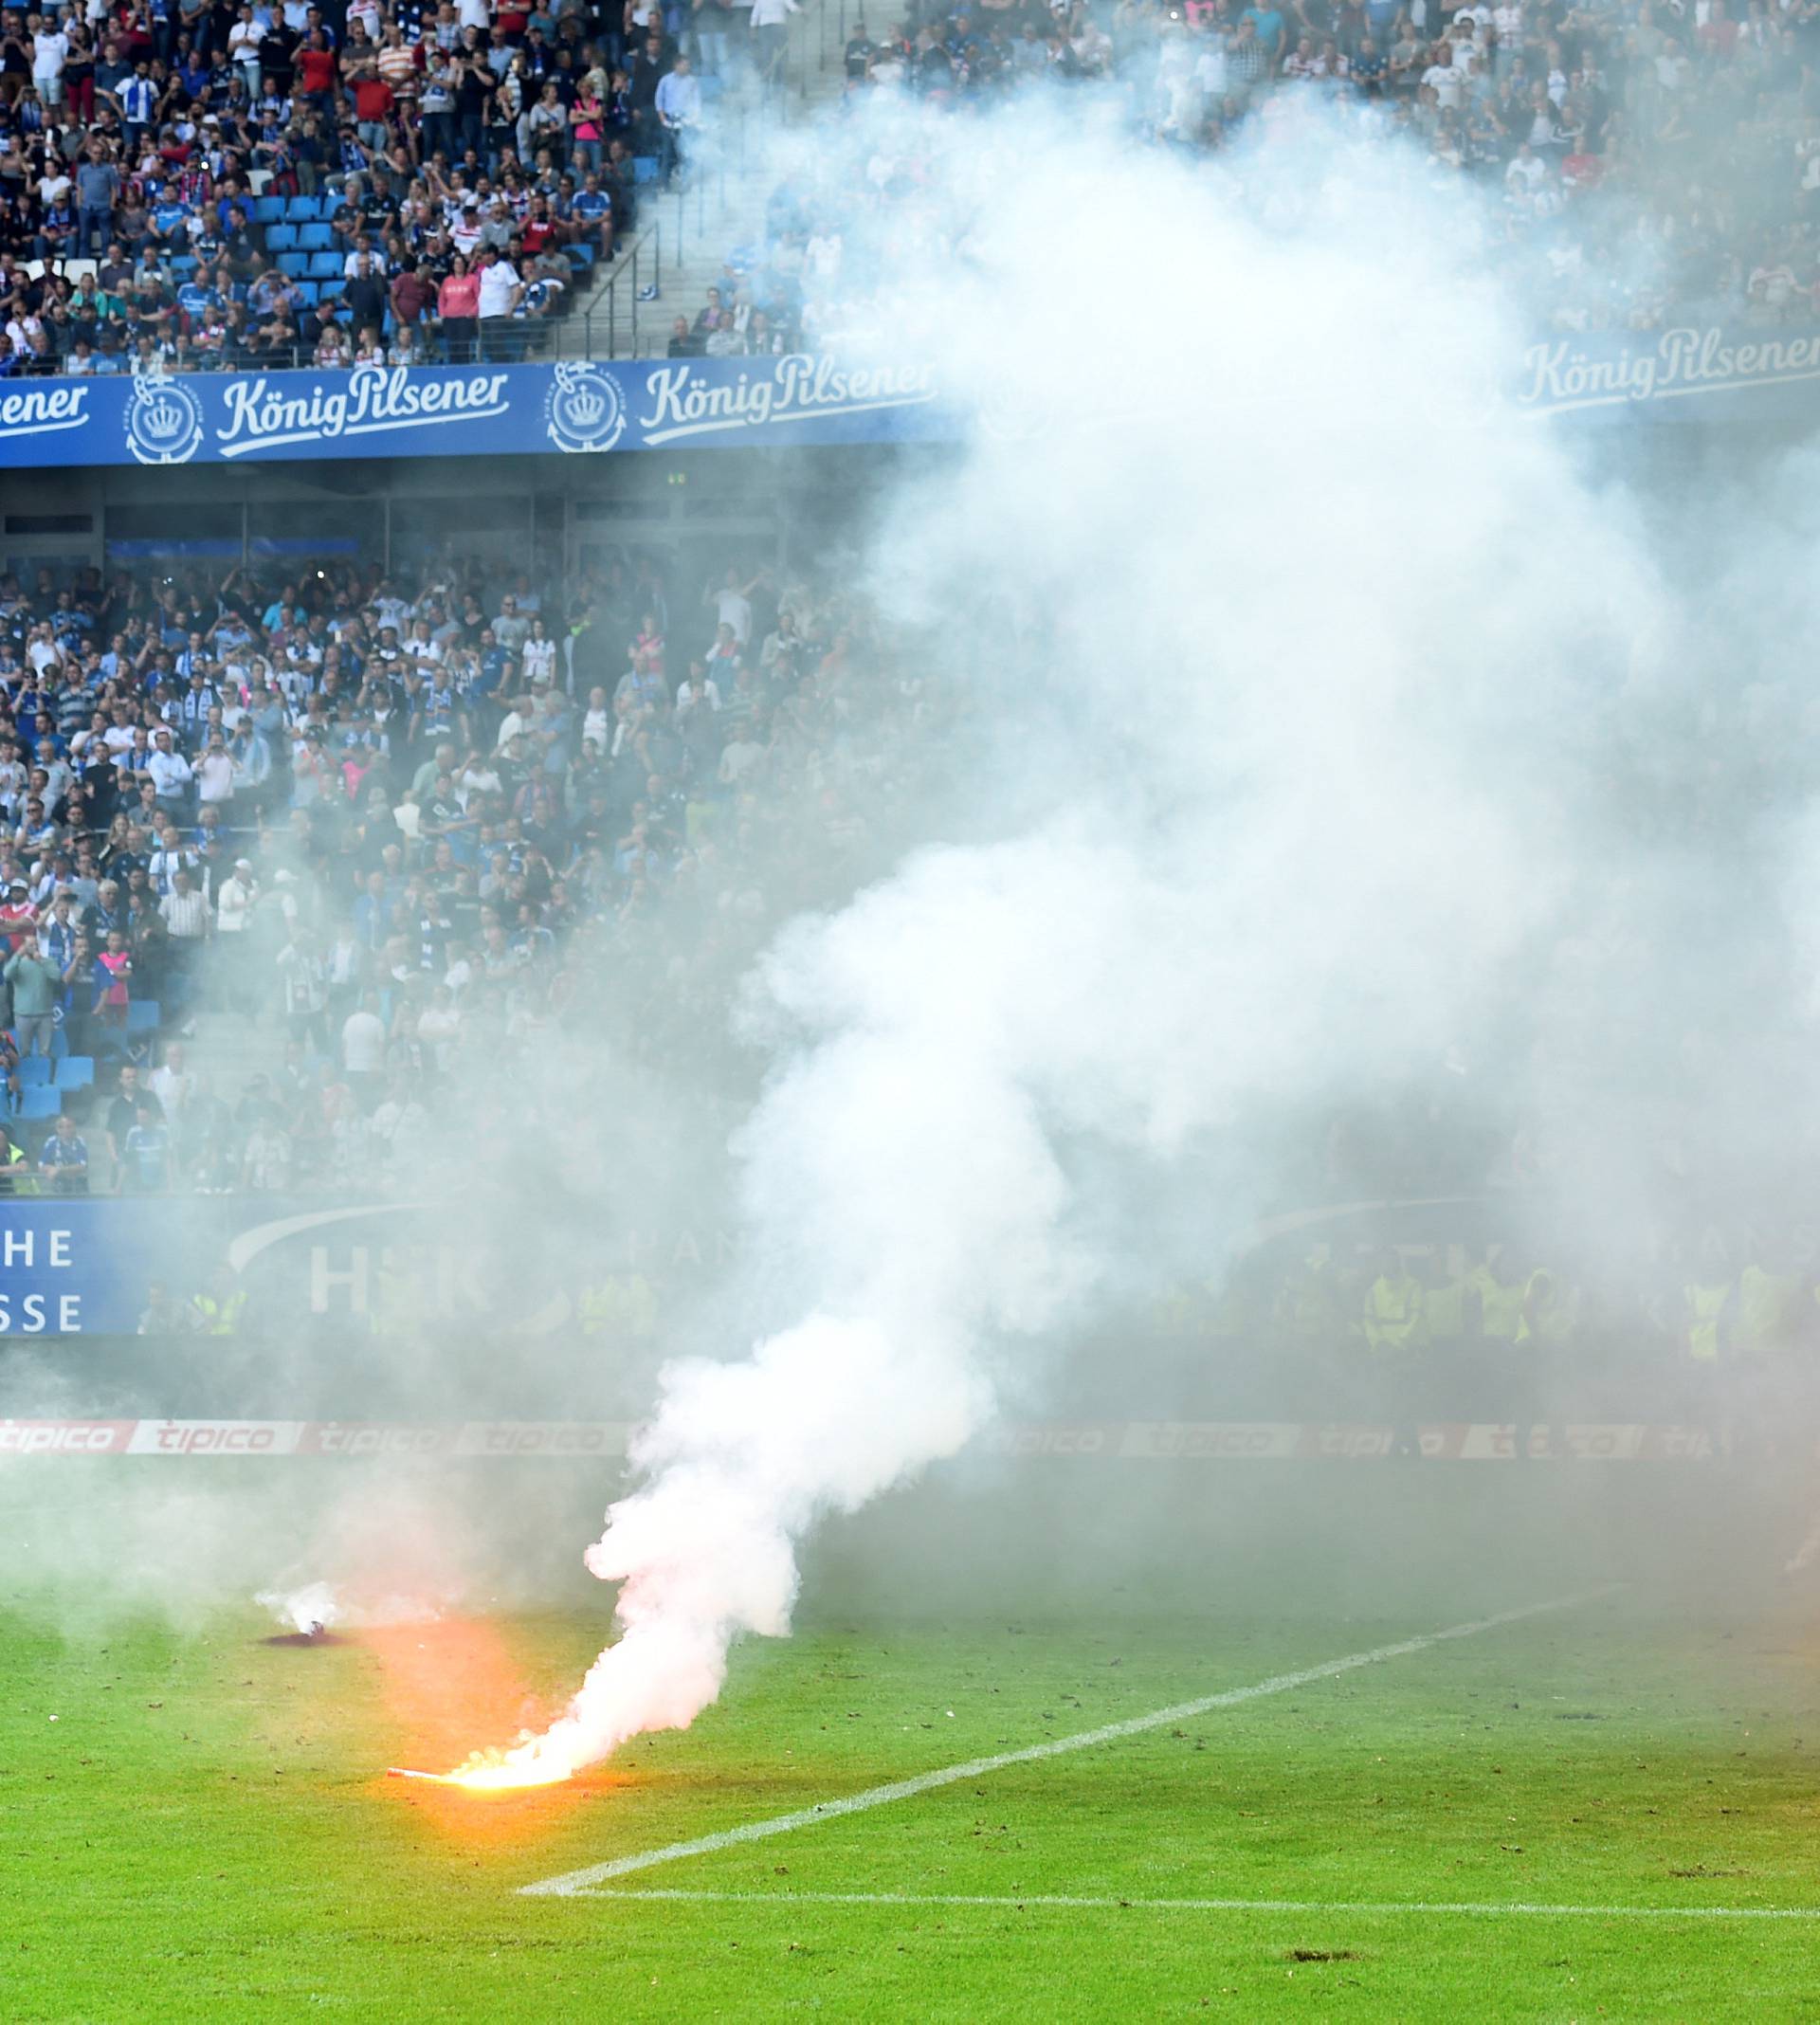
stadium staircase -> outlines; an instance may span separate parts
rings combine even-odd
[[[816,117],[842,90],[844,48],[849,26],[859,15],[858,0],[805,0],[800,12],[792,18],[782,108],[761,106],[755,81],[745,78],[713,100],[722,140],[683,189],[662,192],[654,180],[644,186],[639,224],[572,322],[594,356],[663,356],[675,316],[694,318],[704,302],[707,288],[721,283],[729,254],[762,241],[766,205],[775,177],[763,164],[769,134],[779,121],[793,126]],[[639,300],[655,277],[657,297]]]

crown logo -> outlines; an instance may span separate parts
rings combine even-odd
[[[128,447],[136,460],[145,464],[186,463],[200,446],[202,435],[201,411],[195,395],[158,375],[137,381],[125,423]]]
[[[601,368],[587,363],[556,365],[545,405],[546,427],[552,442],[564,453],[584,453],[610,449],[624,431],[627,416],[626,404],[617,381]]]
[[[178,403],[167,397],[153,397],[144,404],[141,426],[152,439],[158,442],[168,442],[182,433],[187,418]]]

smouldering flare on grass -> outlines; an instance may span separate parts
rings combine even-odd
[[[522,1762],[515,1761],[519,1753],[478,1753],[447,1774],[401,1767],[388,1768],[388,1776],[477,1792],[501,1792],[534,1789],[564,1782],[573,1775],[571,1766],[546,1758],[539,1761],[527,1755]]]

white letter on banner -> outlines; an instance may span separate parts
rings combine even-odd
[[[71,1231],[67,1230],[53,1230],[49,1234],[49,1266],[58,1268],[69,1268],[73,1264],[70,1250]]]
[[[368,1251],[365,1246],[355,1246],[352,1252],[353,1266],[347,1272],[330,1270],[326,1247],[312,1247],[310,1309],[315,1313],[329,1312],[331,1291],[337,1287],[348,1287],[352,1311],[364,1314],[369,1311],[368,1287]]]

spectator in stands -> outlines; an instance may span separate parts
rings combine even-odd
[[[471,269],[465,254],[458,251],[453,257],[447,276],[441,284],[437,301],[441,333],[446,355],[453,363],[470,362],[477,356],[481,294],[481,280]]]
[[[524,299],[524,287],[516,268],[498,246],[487,245],[481,257],[476,301],[482,357],[499,359],[511,356],[506,335]]]
[[[44,948],[42,936],[32,935],[5,962],[4,978],[11,993],[12,1023],[21,1057],[28,1058],[35,1052],[48,1058],[63,986],[63,967],[53,962]]]
[[[66,1113],[60,1113],[50,1135],[40,1149],[38,1167],[44,1184],[51,1194],[88,1194],[88,1149],[85,1141],[76,1131],[74,1122]]]
[[[781,100],[783,86],[789,16],[800,10],[796,0],[753,0],[749,20],[755,66],[762,91],[767,98]]]
[[[124,929],[110,929],[107,934],[105,946],[95,958],[98,972],[96,1002],[92,1010],[106,1026],[118,1028],[124,1025],[130,1001],[134,963]],[[142,880],[143,871],[136,871],[134,876]]]
[[[121,1145],[120,1167],[121,1188],[130,1193],[155,1193],[166,1189],[171,1177],[171,1135],[153,1104],[141,1103]]]
[[[671,69],[657,86],[653,101],[661,134],[660,173],[666,186],[673,182],[684,165],[687,150],[701,120],[701,84],[693,74],[688,56],[679,53],[674,59]]]
[[[37,1194],[37,1184],[32,1176],[32,1164],[24,1147],[20,1145],[4,1121],[0,1121],[0,1197]]]

